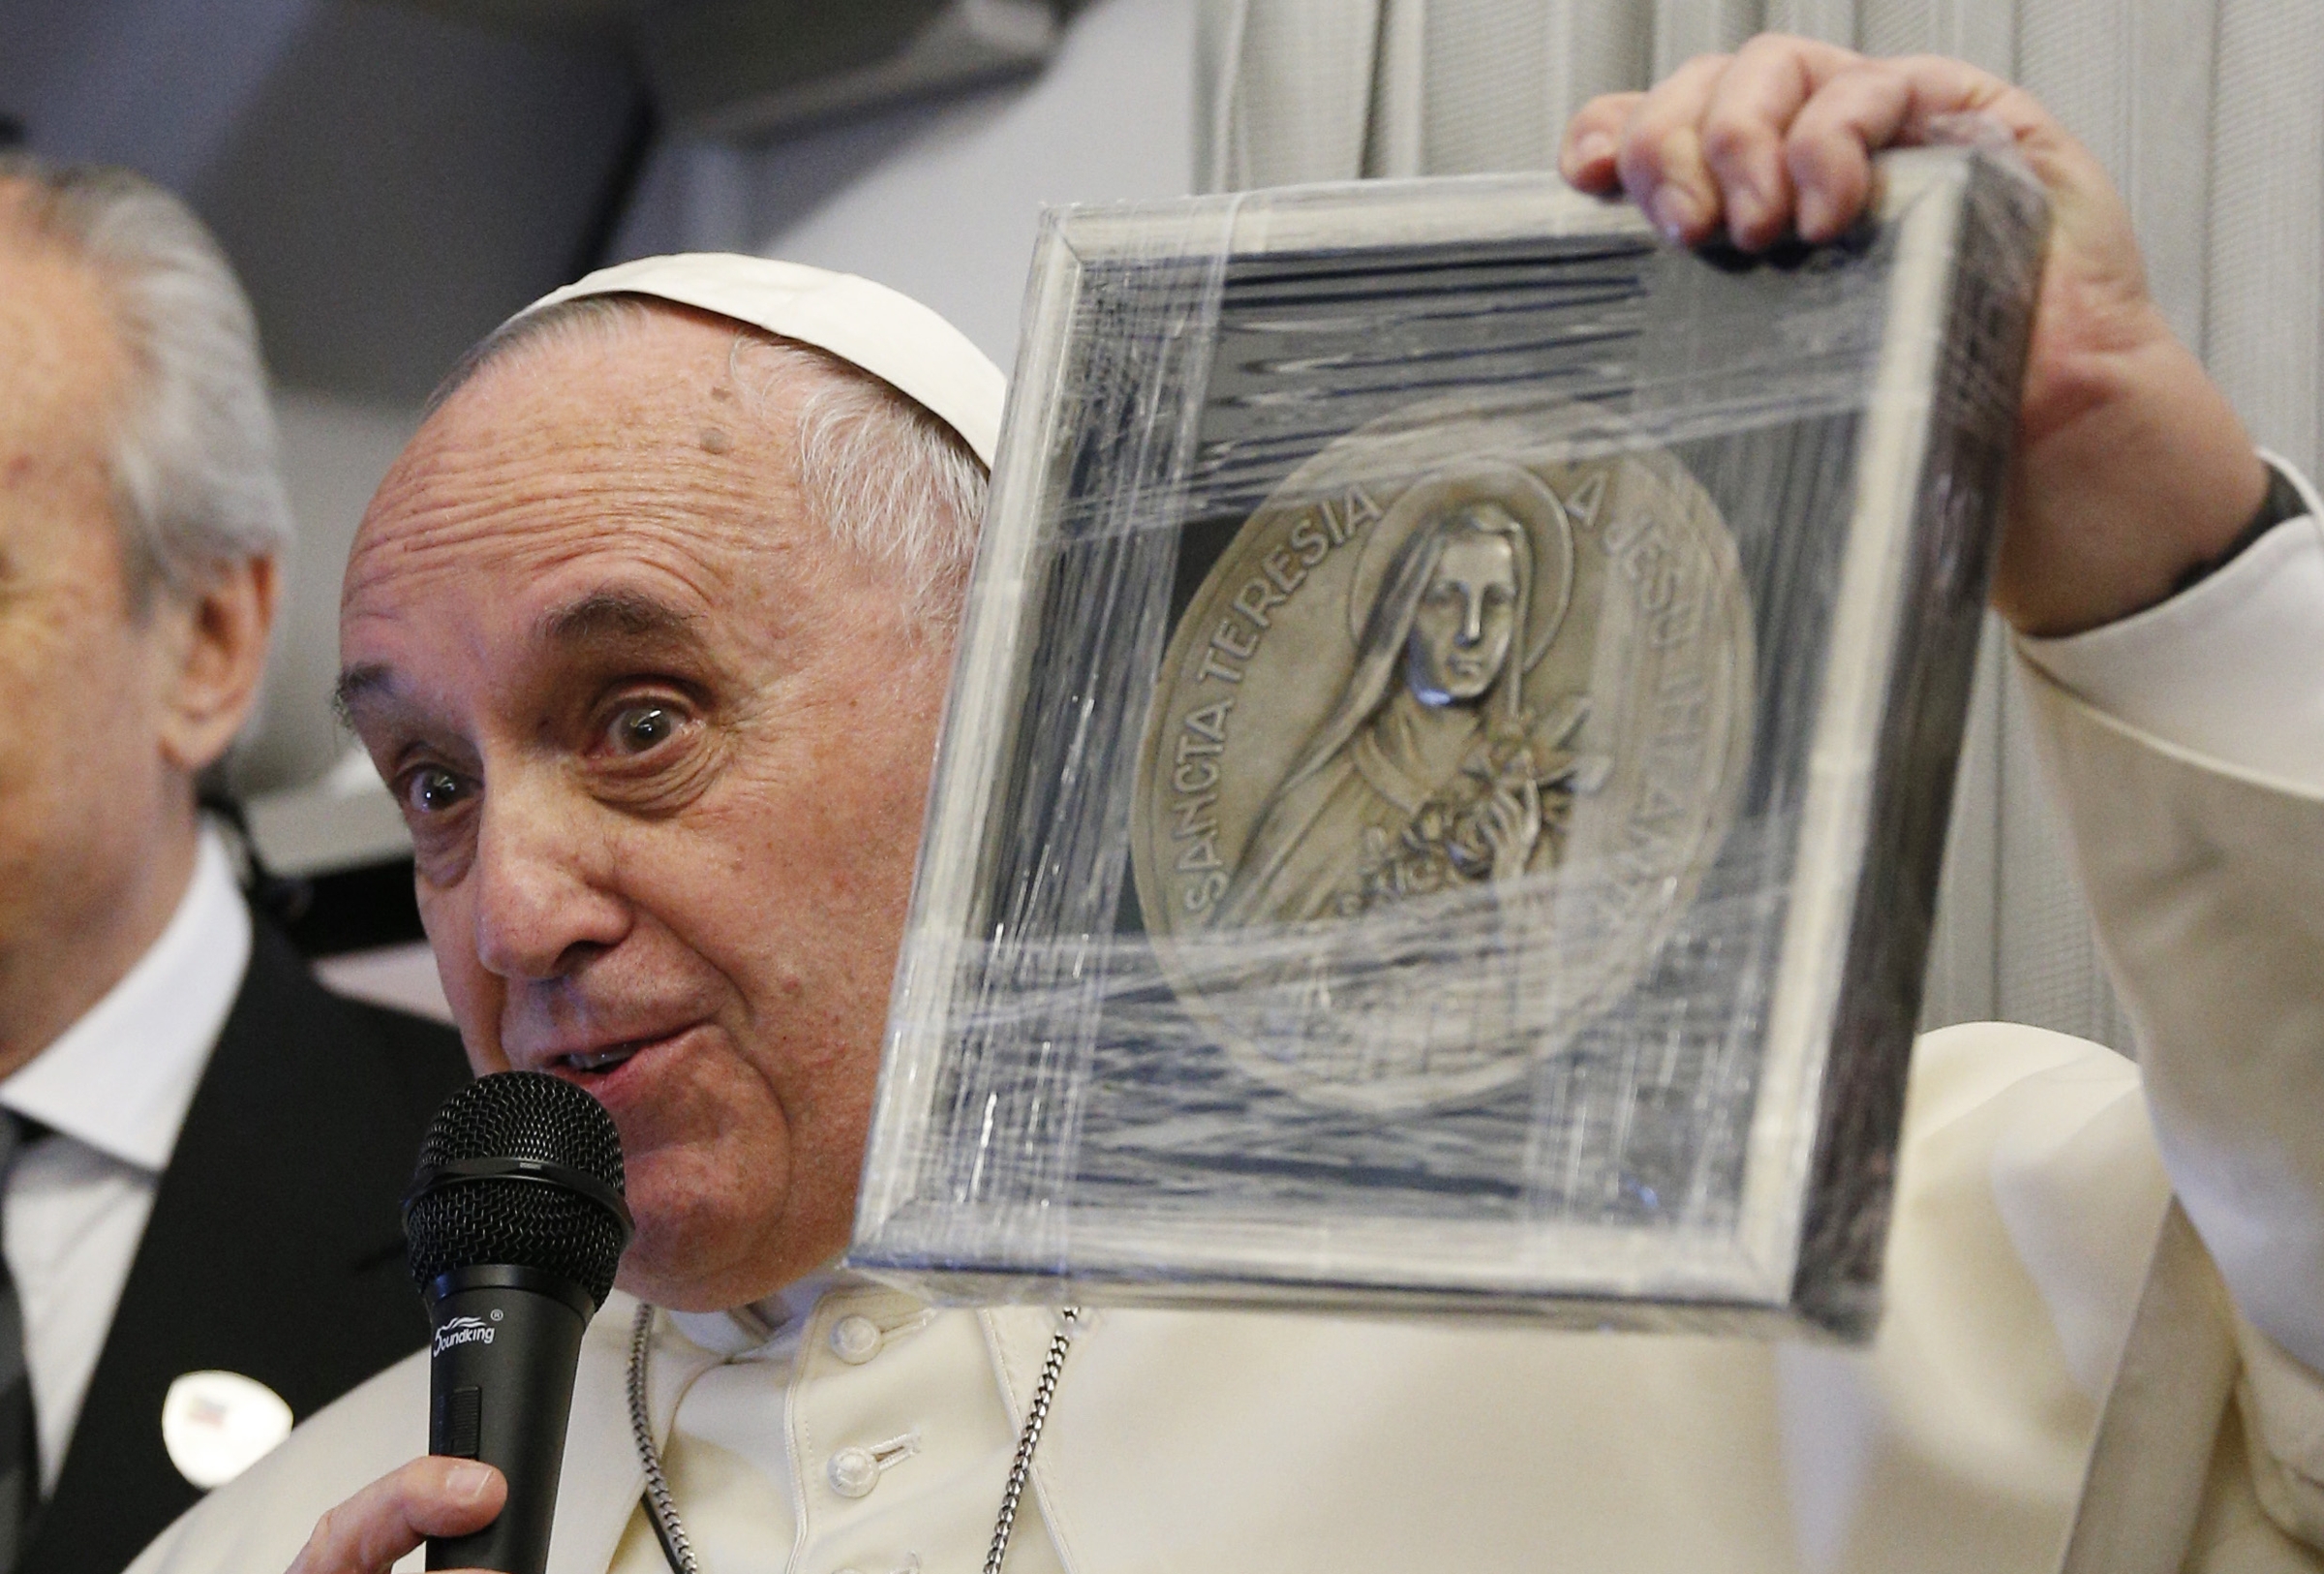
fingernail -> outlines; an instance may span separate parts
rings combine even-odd
[[[1593,132],[1582,137],[1576,147],[1576,157],[1583,165],[1612,158],[1616,150],[1612,138],[1605,133]]]
[[[478,1464],[464,1464],[455,1466],[446,1473],[445,1480],[446,1491],[452,1497],[465,1502],[473,1502],[481,1498],[491,1483],[493,1472],[489,1466]]]
[[[1676,184],[1667,183],[1654,196],[1651,215],[1658,228],[1671,240],[1682,240],[1702,221],[1702,209],[1691,193]]]

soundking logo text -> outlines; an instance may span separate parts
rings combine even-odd
[[[493,1343],[497,1330],[479,1318],[461,1314],[449,1319],[435,1330],[433,1353],[441,1354],[450,1347],[473,1343]]]

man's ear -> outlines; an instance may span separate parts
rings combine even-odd
[[[153,615],[173,618],[180,626],[160,643],[169,668],[160,674],[161,744],[168,762],[192,777],[225,755],[255,704],[265,666],[280,585],[278,561],[268,556],[242,559],[218,572],[204,589],[176,607],[157,606]]]

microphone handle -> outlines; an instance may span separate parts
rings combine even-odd
[[[427,1569],[486,1569],[507,1574],[543,1574],[546,1565],[579,1350],[594,1306],[587,1292],[564,1280],[520,1267],[482,1266],[458,1270],[435,1280],[427,1296],[432,1324],[429,1448],[432,1454],[479,1460],[500,1468],[508,1483],[505,1506],[491,1525],[469,1535],[428,1541]]]

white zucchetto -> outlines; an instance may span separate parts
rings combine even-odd
[[[885,382],[949,425],[990,470],[994,460],[1005,393],[1005,379],[999,369],[963,334],[933,310],[893,290],[862,278],[750,255],[697,253],[648,258],[600,269],[526,306],[511,322],[569,299],[622,293],[647,295],[708,311],[825,351]]]

